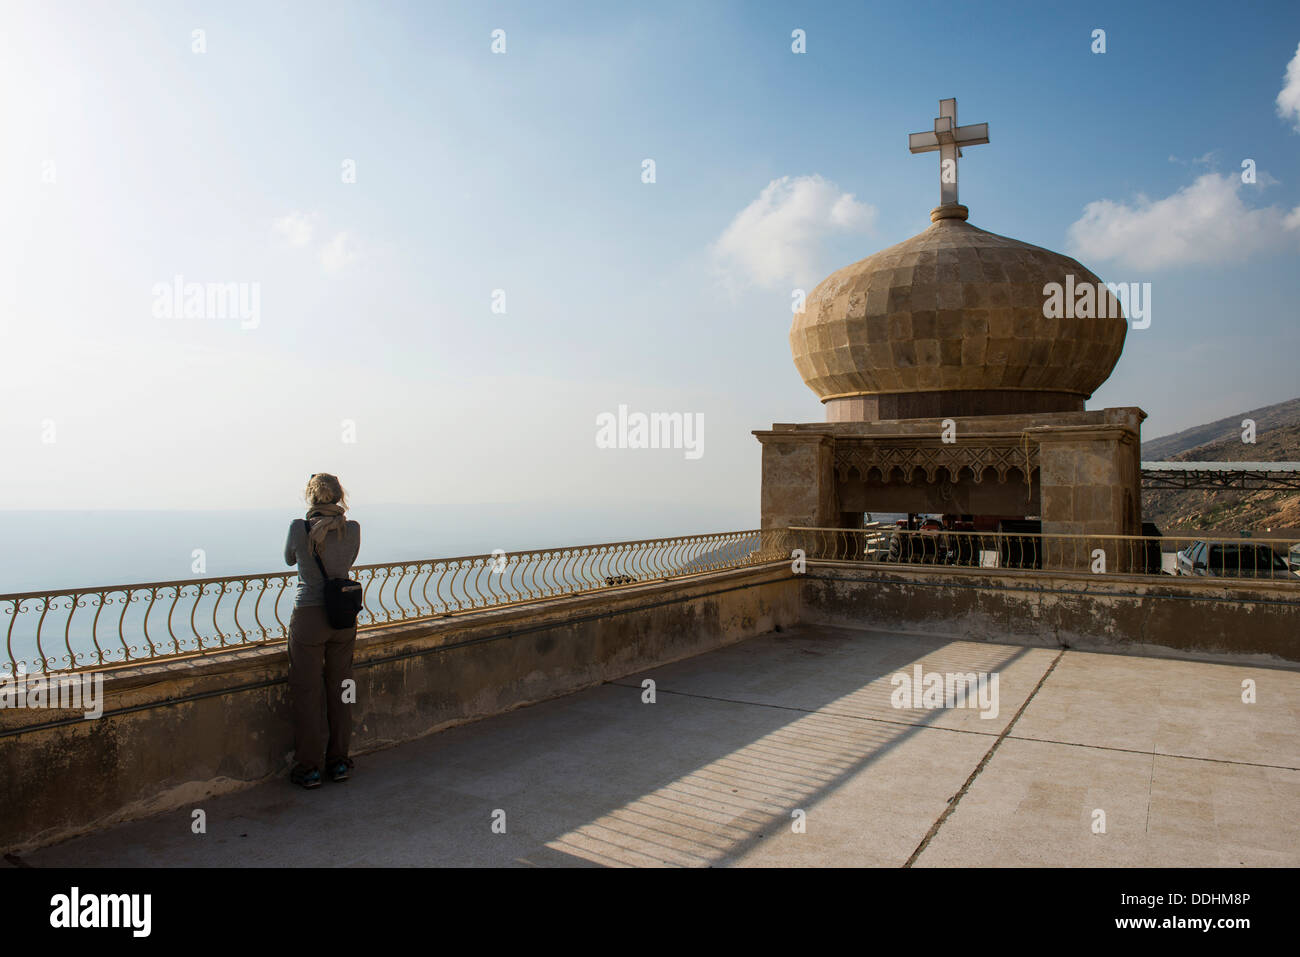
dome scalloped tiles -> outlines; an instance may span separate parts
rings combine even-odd
[[[1076,283],[1098,283],[1097,276],[1070,257],[983,230],[957,218],[941,218],[920,234],[835,272],[816,287],[793,323],[789,337],[795,364],[802,378],[823,401],[844,396],[960,390],[1019,390],[1074,393],[1087,398],[1110,375],[1121,353],[1128,325],[1115,304],[1114,318],[1048,318],[1043,315],[1044,285],[1074,275]]]

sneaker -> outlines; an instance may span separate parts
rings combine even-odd
[[[343,782],[349,780],[352,762],[346,759],[341,759],[329,765],[328,772],[331,780],[335,782]]]
[[[314,768],[310,769],[294,768],[291,773],[291,781],[301,786],[306,789],[312,789],[319,788],[322,783],[322,778],[320,772]]]

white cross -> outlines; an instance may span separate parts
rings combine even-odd
[[[957,159],[962,156],[961,147],[985,144],[989,142],[987,123],[957,126],[956,98],[940,100],[940,115],[935,119],[933,132],[928,131],[909,135],[909,149],[913,154],[938,150],[940,154],[941,186],[941,205],[958,204]]]

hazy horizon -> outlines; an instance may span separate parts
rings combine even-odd
[[[0,593],[285,572],[283,546],[290,521],[302,515],[306,508],[206,510],[4,510],[0,515]],[[757,505],[730,509],[686,504],[648,508],[631,503],[621,507],[539,507],[531,502],[487,505],[409,506],[362,504],[348,510],[362,528],[358,565],[485,555],[496,549],[512,552],[747,530],[759,527]],[[201,550],[201,570],[196,570],[196,550]]]
[[[7,360],[0,386],[0,499],[6,510],[209,511],[288,506],[313,470],[338,473],[356,503],[615,508],[625,501],[758,511],[761,449],[751,432],[778,422],[821,422],[825,411],[794,369],[789,345],[792,293],[924,229],[939,195],[934,154],[910,155],[907,134],[931,127],[941,97],[957,97],[962,123],[988,122],[991,141],[963,156],[960,194],[975,226],[1074,256],[1106,281],[1151,283],[1151,325],[1130,329],[1119,364],[1088,406],[1141,406],[1149,438],[1295,397],[1300,236],[1300,6],[1276,2],[1241,12],[1214,4],[1092,4],[1085,13],[1017,4],[994,7],[664,3],[652,11],[587,4],[383,5],[150,2],[117,9],[57,0],[8,3],[0,14],[0,119],[8,135],[0,163],[0,339]],[[620,409],[698,422],[698,448],[600,447],[598,421]],[[247,317],[205,307],[189,319],[189,285],[250,308]],[[933,22],[961,41],[935,56]],[[1105,53],[1092,51],[1096,27],[1108,34]]]

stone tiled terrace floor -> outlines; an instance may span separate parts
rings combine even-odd
[[[194,835],[189,808],[88,835],[25,856],[31,866],[381,865],[658,866],[752,865],[999,866],[1300,865],[1300,671],[1053,650],[863,631],[803,626],[360,757],[353,781],[305,793],[281,779],[203,802],[208,833]],[[991,720],[972,710],[898,710],[890,705],[891,676],[916,665],[937,672],[998,672],[1001,712]],[[642,704],[641,680],[657,681],[657,703]],[[1256,683],[1258,704],[1242,703],[1243,680]],[[1106,832],[1093,834],[1094,810],[1105,811]],[[506,834],[491,829],[496,810],[505,811]],[[806,814],[803,834],[792,828],[796,808]]]

